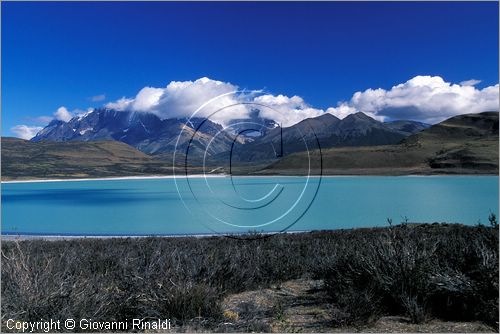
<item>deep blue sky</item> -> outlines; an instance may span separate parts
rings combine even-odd
[[[339,100],[348,100],[355,91],[378,87],[387,88],[421,74],[442,76],[446,81],[457,82],[473,78],[482,80],[480,87],[498,84],[498,2],[384,3],[153,3],[74,3],[42,2],[26,3],[2,2],[2,133],[11,136],[9,129],[16,124],[30,124],[29,117],[51,115],[62,104],[70,109],[94,106],[125,96],[133,96],[144,86],[164,87],[171,81],[193,80],[204,76],[238,85],[242,88],[255,89],[265,88],[275,94],[298,95],[317,108],[335,106]],[[106,93],[106,101],[97,103],[89,102],[89,97]]]

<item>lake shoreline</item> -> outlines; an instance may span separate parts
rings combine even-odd
[[[263,238],[295,235],[326,234],[351,233],[367,231],[386,230],[391,226],[384,225],[382,226],[369,226],[363,227],[341,228],[326,230],[303,230],[276,232],[259,232],[254,234],[246,232],[238,233],[225,233],[171,234],[141,235],[92,235],[50,234],[35,234],[31,233],[21,234],[15,234],[11,233],[5,234],[0,234],[0,242],[23,241],[33,241],[37,240],[44,241],[65,241],[88,240],[126,240],[155,239],[211,239],[209,238],[219,239],[226,238],[238,240],[251,240]],[[395,224],[394,227],[400,227],[404,226],[413,228],[431,226],[442,226],[473,227],[462,223],[418,222],[403,223]]]
[[[2,184],[23,183],[53,182],[70,182],[93,181],[104,181],[127,180],[131,180],[162,179],[166,179],[185,178],[185,176],[177,175],[153,175],[151,176],[126,176],[122,177],[86,178],[78,178],[56,179],[37,179],[15,180],[11,180],[1,181]],[[211,178],[225,177],[228,175],[211,175],[196,174],[187,176],[190,178],[204,178],[202,177]]]
[[[47,234],[17,234],[10,233],[6,234],[0,234],[0,241],[13,241],[36,240],[56,241],[86,239],[130,239],[153,238],[167,238],[165,239],[174,238],[176,239],[181,238],[194,238],[198,239],[207,238],[217,238],[221,237],[234,238],[236,239],[248,236],[248,233],[241,233],[225,234],[221,233],[177,234],[136,235],[93,235]],[[328,232],[332,232],[340,230],[347,230],[345,229],[339,229],[337,230],[304,230],[296,231],[274,232],[260,232],[256,235],[266,237],[275,235],[313,233]],[[379,228],[375,226],[373,227],[365,227],[368,228]],[[354,229],[364,229],[362,228],[351,228]]]
[[[186,175],[154,175],[150,176],[127,176],[121,177],[87,178],[46,179],[25,179],[17,180],[17,179],[1,181],[1,184],[37,183],[54,182],[71,182],[94,181],[109,181],[132,180],[146,180],[169,179],[184,179]],[[492,173],[478,174],[470,174],[465,173],[461,174],[344,174],[310,175],[309,177],[333,178],[362,177],[428,177],[467,176],[482,177],[499,176],[499,174]],[[280,177],[307,177],[307,175],[266,174],[260,175],[240,175],[220,174],[213,175],[195,174],[187,176],[190,178],[227,178],[231,177],[244,178],[257,178]]]

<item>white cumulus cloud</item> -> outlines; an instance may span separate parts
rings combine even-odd
[[[68,111],[66,107],[62,106],[57,109],[57,110],[54,114],[54,118],[61,121],[68,122],[73,117],[72,113]]]
[[[260,108],[260,117],[265,117],[281,122],[285,126],[290,126],[306,118],[320,116],[324,110],[312,108],[299,96],[290,97],[282,95],[258,95],[258,91],[245,92],[239,91],[238,86],[232,84],[203,77],[194,81],[172,81],[164,88],[145,87],[133,98],[124,97],[114,102],[107,103],[106,107],[119,110],[125,110],[143,112],[151,112],[162,118],[177,118],[190,117],[198,110],[195,117],[207,117],[222,124],[227,124],[230,120],[247,118],[252,109]]]
[[[341,110],[353,112],[361,111],[371,116],[382,120],[397,119],[408,119],[432,123],[436,123],[450,117],[461,114],[488,111],[499,111],[499,85],[491,86],[482,89],[478,89],[471,85],[464,85],[447,82],[438,76],[417,76],[405,82],[397,85],[388,90],[380,88],[356,92],[348,102],[340,103],[337,107],[328,109],[333,114],[346,114]]]
[[[134,98],[124,97],[116,101],[105,104],[108,108],[141,112],[151,112],[162,118],[180,118],[192,116],[195,111],[202,107],[196,116],[207,117],[222,124],[228,124],[229,121],[248,117],[251,110],[258,108],[261,116],[275,120],[287,127],[307,118],[316,117],[328,112],[342,119],[351,113],[362,112],[381,121],[395,119],[407,119],[435,123],[459,114],[474,113],[491,110],[498,110],[499,102],[499,84],[481,89],[475,87],[481,80],[471,79],[457,84],[448,82],[439,76],[421,75],[396,85],[389,89],[371,88],[353,93],[351,99],[325,110],[311,106],[299,96],[274,95],[260,92],[241,92],[236,84],[209,79],[205,77],[192,81],[172,81],[165,88],[143,87]]]
[[[134,100],[135,99],[122,97],[118,100],[114,102],[110,102],[105,105],[107,108],[119,110],[121,111],[128,110],[131,104]]]
[[[164,88],[144,87],[133,97],[123,97],[117,101],[106,103],[105,107],[117,110],[154,113],[161,118],[207,117],[223,125],[229,125],[231,120],[248,118],[253,110],[259,109],[261,117],[272,119],[287,127],[309,118],[319,116],[327,112],[341,118],[357,112],[362,112],[380,121],[402,119],[414,120],[430,123],[436,123],[455,115],[488,111],[499,111],[499,84],[481,89],[474,87],[482,81],[474,79],[463,81],[458,84],[445,81],[442,77],[422,75],[396,85],[389,89],[379,88],[371,88],[353,93],[351,98],[325,110],[311,106],[300,96],[275,95],[258,91],[241,91],[237,85],[204,77],[193,81],[172,81]],[[75,108],[72,112],[62,105],[54,114],[55,119],[67,122],[75,115],[80,117],[92,112],[92,107],[86,111]],[[18,125],[10,130],[20,138],[30,139],[42,128],[38,126]],[[50,117],[44,116],[30,119],[36,124],[50,121]]]
[[[201,117],[209,117],[223,123],[228,120],[240,118],[246,116],[246,107],[237,103],[242,102],[240,94],[237,94],[238,86],[232,84],[203,77],[194,81],[190,81],[178,82],[174,81],[167,85],[165,92],[159,100],[158,113],[161,117],[187,117],[199,110],[196,116]]]
[[[16,136],[16,137],[28,140],[34,137],[39,131],[43,129],[42,127],[36,126],[18,125],[16,126],[15,126],[10,129]]]
[[[336,107],[331,107],[326,110],[326,111],[339,118],[342,119],[351,114],[358,112],[358,111],[355,107],[351,106],[346,103],[341,103]],[[374,117],[376,115],[370,114],[371,117]]]
[[[139,91],[137,95],[133,98],[128,98],[124,97],[114,102],[106,104],[106,107],[119,110],[125,110],[141,112],[151,112],[157,115],[161,118],[178,118],[189,117],[199,110],[195,117],[209,117],[214,120],[223,123],[229,120],[247,116],[247,108],[243,105],[237,104],[241,101],[238,94],[230,94],[238,91],[238,87],[232,84],[203,77],[194,81],[172,81],[164,88],[145,87]]]
[[[253,99],[253,102],[257,104],[256,108],[260,108],[260,116],[266,118],[272,119],[280,123],[285,127],[295,124],[307,118],[316,117],[321,115],[325,112],[323,110],[314,108],[310,106],[300,97],[295,95],[295,96],[290,97],[282,95],[276,95],[267,94],[258,96]]]
[[[471,79],[469,80],[467,80],[460,82],[460,85],[465,86],[474,86],[482,82],[481,80]]]

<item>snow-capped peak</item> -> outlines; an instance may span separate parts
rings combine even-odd
[[[94,108],[90,108],[87,110],[88,111],[81,114],[77,115],[79,121],[83,119],[93,112],[94,112],[95,109]]]

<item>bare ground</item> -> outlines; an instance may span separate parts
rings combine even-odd
[[[448,332],[458,333],[471,332],[496,332],[491,328],[479,322],[454,322],[431,319],[422,324],[411,324],[408,318],[397,316],[385,316],[373,321],[369,326],[360,327],[344,326],[335,325],[332,315],[335,307],[326,299],[323,290],[323,284],[322,280],[300,279],[288,281],[279,285],[275,285],[270,288],[243,292],[231,295],[224,299],[223,304],[224,316],[226,320],[221,329],[225,331],[259,331],[308,333],[315,332]]]

